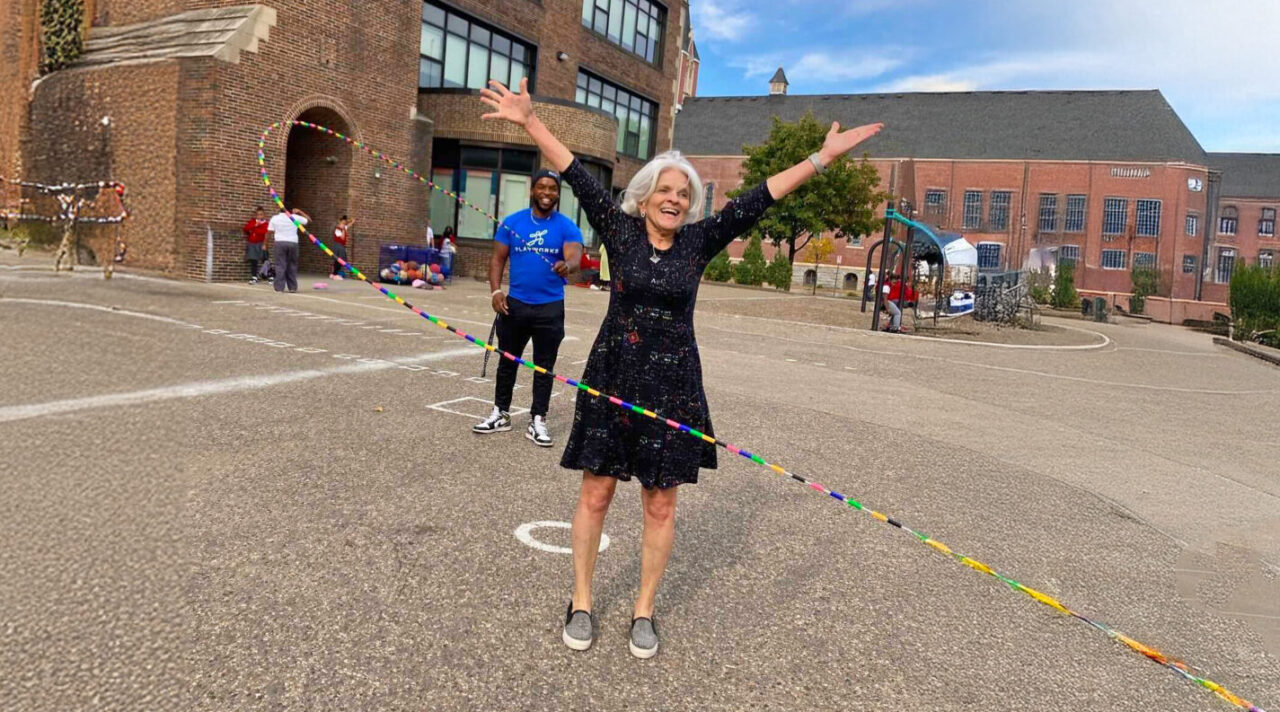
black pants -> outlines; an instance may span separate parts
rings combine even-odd
[[[335,242],[329,246],[335,256],[345,261],[349,260],[346,246],[339,244]],[[336,258],[333,262],[333,266],[331,274],[342,275],[344,270]]]
[[[247,258],[251,279],[257,279],[261,266],[262,260],[257,258]]]
[[[274,290],[281,293],[287,287],[289,291],[296,292],[298,288],[297,277],[299,253],[299,245],[295,242],[276,242],[273,246],[273,259],[275,271]]]
[[[564,337],[564,301],[541,304],[529,304],[507,297],[509,315],[498,315],[497,333],[499,349],[523,357],[526,344],[533,339],[533,363],[550,371],[554,369],[559,346]],[[502,357],[497,367],[495,405],[500,411],[509,412],[518,369],[525,368],[512,361]],[[547,416],[554,379],[549,374],[534,374],[532,416]]]

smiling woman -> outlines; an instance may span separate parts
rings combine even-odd
[[[693,326],[693,312],[703,272],[711,258],[753,225],[771,205],[820,172],[836,158],[879,131],[879,123],[841,132],[834,123],[820,151],[729,202],[717,215],[698,221],[705,192],[696,171],[677,151],[663,153],[644,166],[629,184],[620,207],[537,117],[525,86],[518,94],[493,81],[492,88],[481,91],[482,102],[493,109],[484,119],[503,119],[522,127],[573,191],[609,255],[612,287],[608,311],[591,351],[582,379],[615,396],[607,402],[580,391],[561,466],[582,471],[579,501],[573,522],[574,586],[561,638],[570,649],[585,650],[593,644],[591,582],[604,519],[619,480],[640,479],[644,518],[640,589],[634,607],[629,651],[638,658],[656,655],[659,641],[653,617],[657,588],[672,549],[677,486],[696,483],[700,468],[716,468],[714,440]],[[685,433],[704,434],[691,446]]]

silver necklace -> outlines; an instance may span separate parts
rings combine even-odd
[[[656,252],[656,247],[650,242],[651,248],[651,254],[650,261],[655,264],[660,263],[661,258]]]

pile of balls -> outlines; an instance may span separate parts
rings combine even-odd
[[[438,264],[421,265],[414,261],[402,261],[397,261],[381,271],[380,275],[383,282],[402,284],[408,284],[414,287],[428,289],[428,288],[441,289],[445,279]]]

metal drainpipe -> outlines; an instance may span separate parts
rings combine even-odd
[[[1197,276],[1194,297],[1195,301],[1202,301],[1202,289],[1206,273],[1210,268],[1210,249],[1212,232],[1215,228],[1218,197],[1222,172],[1209,170],[1207,175],[1208,183],[1206,190],[1206,196],[1205,219],[1203,229],[1202,251],[1200,268],[1197,272]]]

